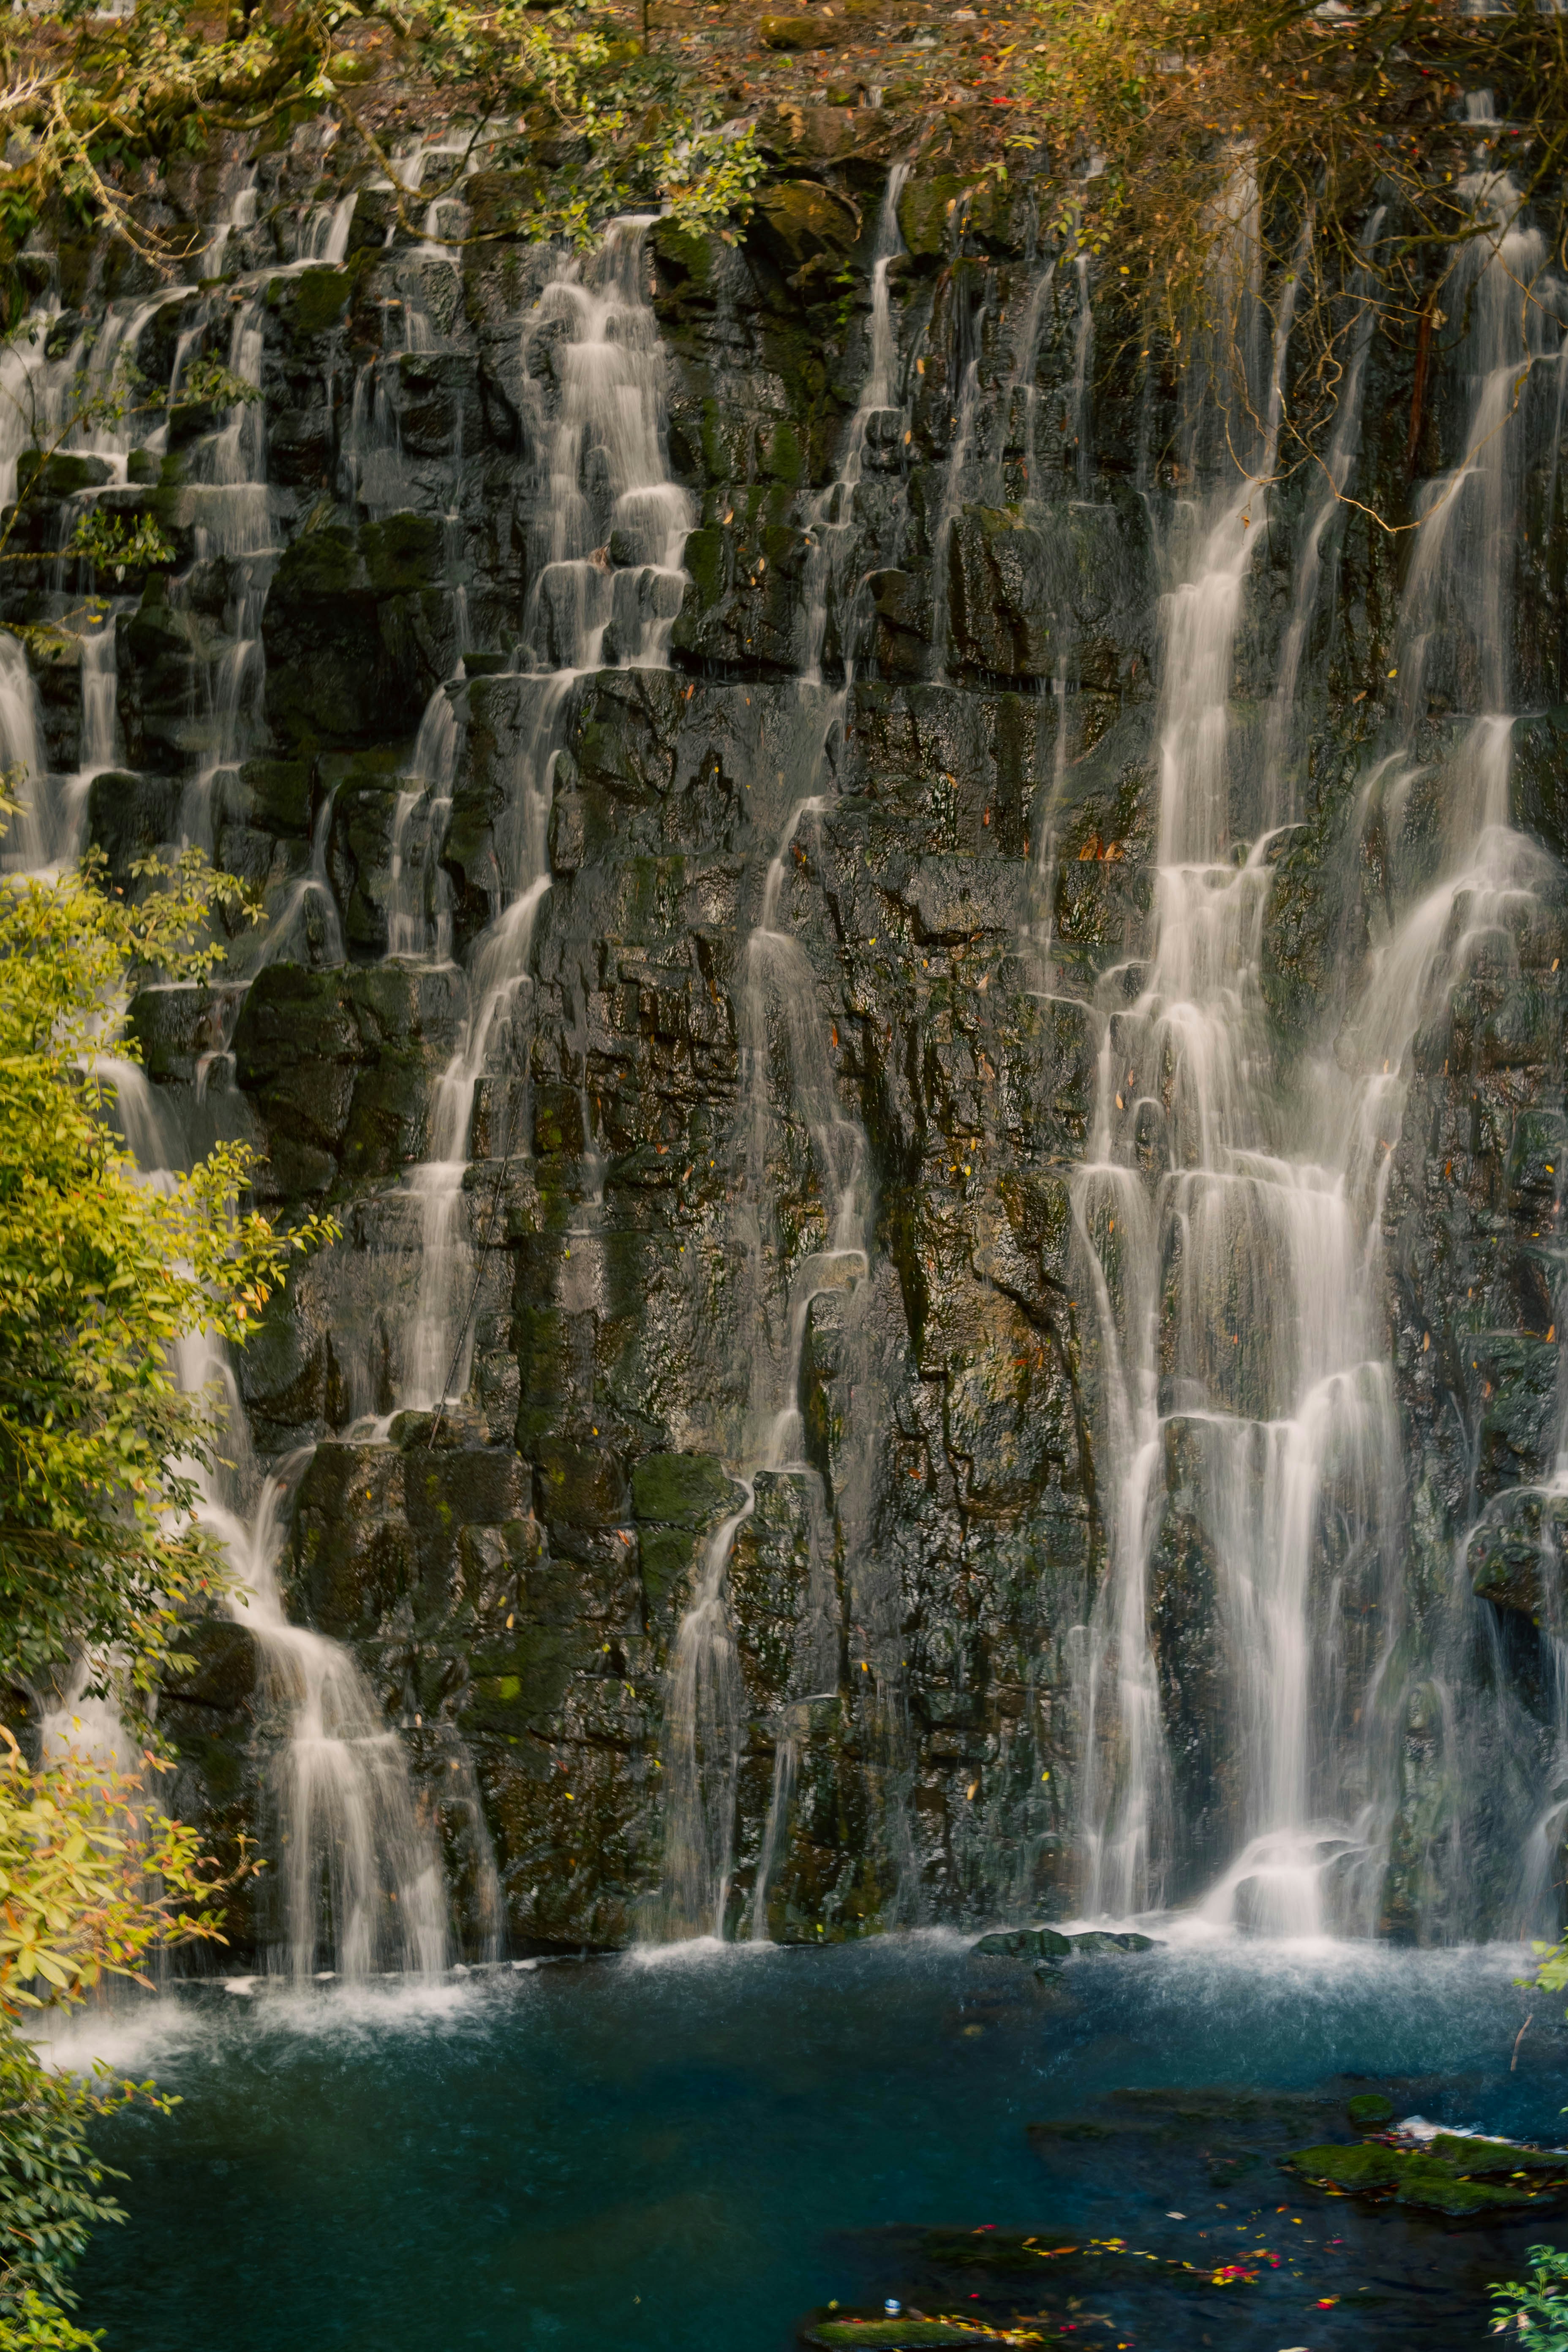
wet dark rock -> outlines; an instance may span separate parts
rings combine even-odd
[[[267,1161],[258,1181],[264,1198],[284,1199],[328,1192],[341,1179],[384,1177],[425,1152],[431,1077],[449,1059],[461,1009],[455,974],[382,965],[349,971],[310,972],[280,962],[261,971],[247,996],[234,1039],[237,1083],[253,1099],[267,1139]]]
[[[401,728],[412,735],[430,692],[444,675],[441,649],[448,615],[437,583],[442,558],[441,527],[437,518],[405,513],[363,526],[358,533],[330,523],[293,542],[273,578],[264,617],[269,722],[289,747],[346,743]]]
[[[994,1932],[980,1938],[971,1948],[972,1956],[1027,1960],[1059,1959],[1068,1956],[1075,1948],[1075,1941],[1047,1927]]]
[[[176,832],[181,795],[179,784],[173,779],[111,771],[95,776],[89,787],[88,803],[88,835],[90,842],[105,853],[111,875],[121,884],[128,880],[131,865],[172,839]]]
[[[1133,1933],[1108,1931],[1086,1931],[1073,1935],[1068,1940],[1074,1956],[1118,1956],[1155,1948],[1155,1939]]]
[[[86,454],[62,450],[50,453],[37,448],[22,450],[16,460],[17,489],[29,488],[35,498],[61,500],[87,489],[100,487],[113,480],[114,468],[108,459]]]

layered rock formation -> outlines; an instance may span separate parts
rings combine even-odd
[[[1558,1219],[1565,1133],[1562,535],[1556,331],[1533,337],[1494,513],[1465,510],[1444,564],[1499,583],[1507,679],[1489,677],[1457,588],[1406,726],[1392,682],[1420,556],[1365,512],[1407,520],[1474,441],[1473,362],[1461,340],[1413,415],[1415,356],[1377,331],[1346,379],[1341,504],[1310,465],[1257,492],[1219,681],[1221,856],[1171,843],[1175,599],[1216,572],[1204,538],[1237,496],[1178,352],[1142,341],[1108,283],[1044,241],[1028,180],[975,194],[958,114],[921,151],[894,111],[800,110],[766,126],[773,173],[738,247],[649,222],[581,261],[515,238],[507,174],[470,177],[460,255],[411,242],[376,187],[345,188],[316,132],[168,200],[228,228],[216,284],[160,290],[111,250],[61,247],[42,353],[110,321],[158,393],[106,483],[56,459],[18,524],[39,560],[6,593],[37,614],[69,591],[47,557],[81,498],[156,516],[178,550],[174,573],[112,582],[113,725],[104,719],[106,646],[34,664],[61,849],[78,823],[122,872],[147,846],[194,838],[266,901],[216,988],[149,992],[134,1013],[149,1070],[187,1134],[249,1136],[268,1211],[331,1210],[342,1238],[298,1274],[237,1369],[256,1449],[283,1477],[281,1582],[289,1612],[352,1649],[406,1748],[470,1949],[490,1933],[493,1885],[513,1949],[703,1931],[811,1940],[906,1925],[1194,1896],[1264,1831],[1341,1822],[1355,1923],[1418,1936],[1506,1929],[1552,1912],[1561,1737]],[[1236,1534],[1236,1504],[1273,1475],[1231,1436],[1303,1422],[1269,1349],[1329,1264],[1295,1288],[1254,1232],[1211,1265],[1184,1212],[1181,1024],[1145,1014],[1163,884],[1184,860],[1254,875],[1237,993],[1237,1099],[1258,1106],[1258,1143],[1304,1167],[1300,1106],[1325,1079],[1387,1076],[1373,1199],[1357,1161],[1321,1188],[1365,1210],[1355,1276],[1397,1423],[1400,1477],[1385,1496],[1340,1427],[1303,1501],[1304,1589],[1272,1590],[1274,1533]],[[220,1830],[258,1819],[275,1694],[226,1620],[161,1714],[186,1764],[181,1799]],[[1406,1045],[1375,1052],[1365,1008],[1426,893],[1469,868],[1444,845],[1479,718],[1505,711],[1494,767],[1508,871],[1452,887]],[[1130,1218],[1152,1214],[1151,1441],[1112,1428],[1133,1356]],[[1306,1711],[1293,1818],[1268,1817],[1250,1712],[1295,1688]],[[199,349],[251,375],[261,399],[226,419],[180,404],[177,367]],[[1292,1685],[1275,1610],[1293,1608],[1309,1658]]]

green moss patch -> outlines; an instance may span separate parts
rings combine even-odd
[[[636,1465],[632,1479],[634,1514],[638,1520],[695,1527],[718,1517],[736,1507],[741,1496],[722,1462],[714,1456],[693,1454],[657,1454],[647,1456]]]
[[[801,2326],[799,2341],[810,2347],[876,2347],[879,2352],[916,2352],[916,2347],[965,2346],[973,2352],[982,2352],[1001,2340],[944,2316],[890,2317],[879,2313],[859,2314],[834,2311],[814,2313]]]
[[[1378,2142],[1349,2146],[1326,2144],[1299,2151],[1284,2160],[1288,2168],[1317,2185],[1348,2194],[1394,2200],[1403,2207],[1436,2211],[1455,2218],[1527,2206],[1558,2196],[1568,2185],[1568,2156],[1440,2134],[1429,2149],[1407,2150]]]

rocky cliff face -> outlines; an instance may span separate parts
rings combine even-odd
[[[144,290],[108,251],[60,250],[47,351],[110,319],[157,387],[129,458],[55,459],[20,525],[39,559],[7,592],[37,614],[70,591],[47,555],[81,497],[155,514],[179,550],[174,574],[113,583],[112,646],[34,665],[61,837],[78,821],[121,871],[147,846],[191,837],[266,898],[219,987],[149,992],[134,1010],[151,1077],[187,1136],[248,1135],[269,1212],[331,1207],[342,1238],[296,1277],[237,1370],[256,1449],[280,1475],[280,1578],[290,1614],[352,1648],[406,1748],[470,1948],[500,1899],[514,1949],[706,1930],[792,1940],[1201,1892],[1260,1831],[1341,1821],[1362,1923],[1424,1936],[1510,1927],[1552,1909],[1560,1741],[1557,1218],[1565,1133],[1562,525],[1556,360],[1529,375],[1496,517],[1466,516],[1445,565],[1498,564],[1508,682],[1486,677],[1458,589],[1392,763],[1393,674],[1418,558],[1364,510],[1405,519],[1467,452],[1474,363],[1457,343],[1436,399],[1379,331],[1347,392],[1343,506],[1302,466],[1258,499],[1218,683],[1221,867],[1256,877],[1238,965],[1236,1099],[1263,1106],[1256,1148],[1306,1165],[1297,1108],[1332,1072],[1395,1080],[1369,1160],[1322,1181],[1366,1205],[1352,1274],[1387,1384],[1314,1455],[1295,1599],[1269,1586],[1285,1521],[1236,1533],[1277,1432],[1310,1417],[1275,1376],[1272,1326],[1338,1276],[1318,1243],[1229,1238],[1214,1264],[1181,1200],[1184,1045],[1146,1007],[1164,875],[1193,860],[1168,829],[1180,596],[1215,572],[1194,514],[1232,491],[1192,420],[1179,352],[1143,349],[1107,283],[1041,242],[1029,184],[968,194],[961,113],[919,152],[895,113],[816,108],[770,123],[773,176],[740,247],[648,223],[580,264],[510,236],[506,174],[471,177],[460,257],[411,244],[373,185],[350,207],[315,135],[169,199],[231,220],[216,285]],[[258,1820],[279,1703],[242,1628],[218,1623],[163,1707],[190,1807],[224,1832]],[[1510,709],[1488,811],[1511,861],[1479,879],[1443,846],[1479,718]],[[1404,1044],[1367,1028],[1366,992],[1445,887]],[[1268,1819],[1255,1714],[1294,1689],[1306,1711],[1293,1820]],[[195,348],[251,374],[261,400],[226,419],[179,403],[177,364]],[[1138,1315],[1150,1330],[1148,1425],[1117,1433]],[[1254,1671],[1291,1607],[1309,1655]],[[1384,1405],[1395,1423],[1398,1478],[1365,1467]],[[1129,1222],[1148,1214],[1153,1274],[1138,1307]]]

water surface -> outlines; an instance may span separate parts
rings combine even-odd
[[[121,2118],[106,2136],[131,2221],[100,2235],[80,2274],[89,2324],[108,2327],[110,2352],[454,2352],[454,2347],[637,2347],[651,2352],[783,2352],[808,2306],[887,2295],[998,2317],[1044,2314],[1067,2340],[1164,2352],[1479,2344],[1487,2332],[1487,2282],[1517,2271],[1525,2244],[1553,2233],[1549,2211],[1484,2231],[1298,2192],[1276,2166],[1290,2139],[1185,2127],[1032,2148],[1025,2126],[1045,2117],[1111,2116],[1117,2088],[1227,2084],[1301,2088],[1363,2074],[1433,2118],[1557,2141],[1568,2090],[1568,2036],[1557,2009],[1515,1989],[1524,1957],[1514,1949],[1415,1954],[1363,1947],[1218,1947],[1072,1963],[1065,2002],[1042,1998],[1023,1969],[973,1962],[957,1937],[921,1936],[826,1951],[692,1948],[667,1956],[486,1971],[426,1989],[184,1990],[95,2040],[117,2063],[155,2073],[184,2102],[173,2116]],[[919,2231],[991,2225],[1073,2243],[1120,2236],[1127,2251],[1022,2284],[931,2265]],[[1216,2288],[1206,2273],[1246,2252],[1258,2280]]]

